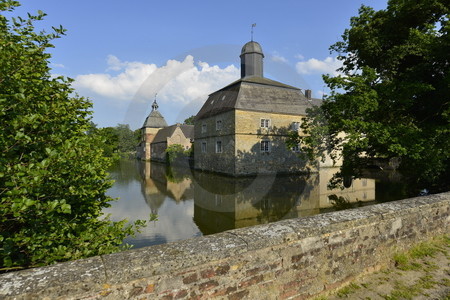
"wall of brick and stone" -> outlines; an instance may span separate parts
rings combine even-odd
[[[427,240],[434,236],[449,234],[450,212],[450,192],[302,218],[234,230],[179,242],[155,246],[44,267],[0,275],[0,298],[8,299],[136,299],[305,299],[341,287],[357,277],[376,270],[389,263],[394,252],[403,250],[418,242]]]

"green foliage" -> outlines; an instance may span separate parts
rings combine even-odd
[[[188,125],[194,125],[195,119],[195,117],[197,116],[193,115],[184,120],[183,124]]]
[[[357,290],[361,288],[360,286],[354,283],[350,283],[350,284],[344,287],[337,291],[336,295],[340,298],[344,298],[348,297]]]
[[[449,245],[449,236],[443,236],[430,241],[417,244],[406,252],[396,253],[393,258],[396,268],[403,270],[418,270],[424,267],[420,262],[420,259],[427,257],[435,257],[436,254],[440,252],[446,255],[448,254],[446,249]]]
[[[172,163],[178,159],[189,156],[190,155],[190,151],[188,150],[185,151],[183,146],[179,144],[171,144],[173,145],[169,145],[165,151],[166,153],[166,157],[169,164]]]
[[[390,0],[386,9],[378,11],[366,6],[360,8],[359,15],[351,19],[350,28],[345,31],[340,42],[333,45],[331,49],[339,54],[338,58],[343,62],[342,75],[335,77],[325,75],[324,79],[332,93],[327,96],[321,108],[310,111],[310,115],[303,127],[310,136],[303,139],[296,137],[308,148],[319,147],[315,156],[334,150],[341,150],[344,157],[344,166],[345,172],[354,170],[367,162],[371,158],[391,158],[396,157],[401,159],[401,167],[416,183],[417,190],[425,186],[434,191],[449,189],[450,161],[450,67],[450,24],[449,20],[450,8],[447,0],[421,0],[416,2],[395,0]]]
[[[134,231],[134,227],[124,222],[113,222],[101,213],[112,199],[104,194],[112,184],[105,170],[111,161],[102,155],[102,150],[96,147],[101,142],[98,136],[86,134],[93,128],[90,122],[91,104],[87,99],[73,94],[71,79],[51,76],[49,65],[50,55],[45,50],[52,46],[51,41],[65,33],[63,28],[53,28],[53,33],[35,33],[33,23],[44,18],[45,14],[39,11],[37,16],[28,15],[28,19],[17,18],[10,20],[0,14],[0,128],[0,243],[0,271],[43,265],[113,252],[120,249],[123,239]],[[0,11],[13,10],[19,2],[0,0]]]
[[[141,133],[139,129],[134,131],[130,129],[128,124],[119,124],[115,127],[111,127],[97,128],[95,124],[91,123],[91,127],[87,134],[91,135],[95,135],[99,137],[100,141],[97,146],[102,149],[105,157],[110,157],[114,159],[117,159],[121,157],[133,157],[137,146],[141,138]]]
[[[353,207],[354,206],[350,203],[349,199],[347,199],[341,196],[338,196],[334,194],[330,195],[328,197],[332,204],[334,208],[335,208],[338,210],[343,210],[348,209]]]

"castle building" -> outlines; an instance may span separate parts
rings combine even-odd
[[[191,149],[191,142],[193,138],[193,125],[185,125],[177,124],[168,126],[164,118],[158,110],[158,105],[155,99],[152,105],[152,110],[145,120],[142,128],[141,129],[141,134],[142,138],[140,143],[137,147],[136,155],[138,159],[147,160],[151,160],[165,162],[167,147],[173,144],[179,144],[186,150]]]
[[[264,54],[259,43],[252,41],[244,45],[241,52],[241,78],[210,95],[196,116],[194,134],[195,139],[194,164],[196,169],[216,172],[236,176],[266,173],[286,173],[301,172],[306,170],[306,163],[298,157],[298,148],[288,149],[285,142],[290,131],[299,129],[301,123],[306,115],[306,109],[318,104],[320,100],[311,98],[311,90],[304,93],[298,88],[263,77],[263,62]]]

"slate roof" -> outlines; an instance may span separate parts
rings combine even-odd
[[[194,137],[194,125],[182,125],[176,124],[160,129],[155,136],[154,140],[151,142],[154,143],[166,142],[168,137],[171,137],[177,127],[181,127],[180,128],[184,135],[187,139],[193,139]]]
[[[167,123],[164,118],[160,113],[160,112],[156,110],[152,110],[150,114],[149,114],[144,122],[143,127],[144,128],[148,127],[151,128],[163,128],[168,126]]]
[[[205,103],[197,115],[197,120],[213,116],[228,111],[235,109],[296,115],[305,115],[306,108],[319,104],[318,99],[308,100],[300,89],[276,81],[261,77],[255,76],[242,78],[219,90],[209,95]]]
[[[253,53],[259,53],[263,55],[264,58],[264,56],[261,45],[257,42],[253,41],[250,41],[243,46],[241,50],[241,56],[242,54]]]

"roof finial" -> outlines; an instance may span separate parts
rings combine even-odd
[[[256,23],[253,23],[251,26],[251,41],[253,41],[253,28],[256,27]]]
[[[156,94],[155,92],[155,97],[154,101],[152,105],[152,111],[155,110],[157,110],[159,106],[158,105],[156,101],[157,92]]]

